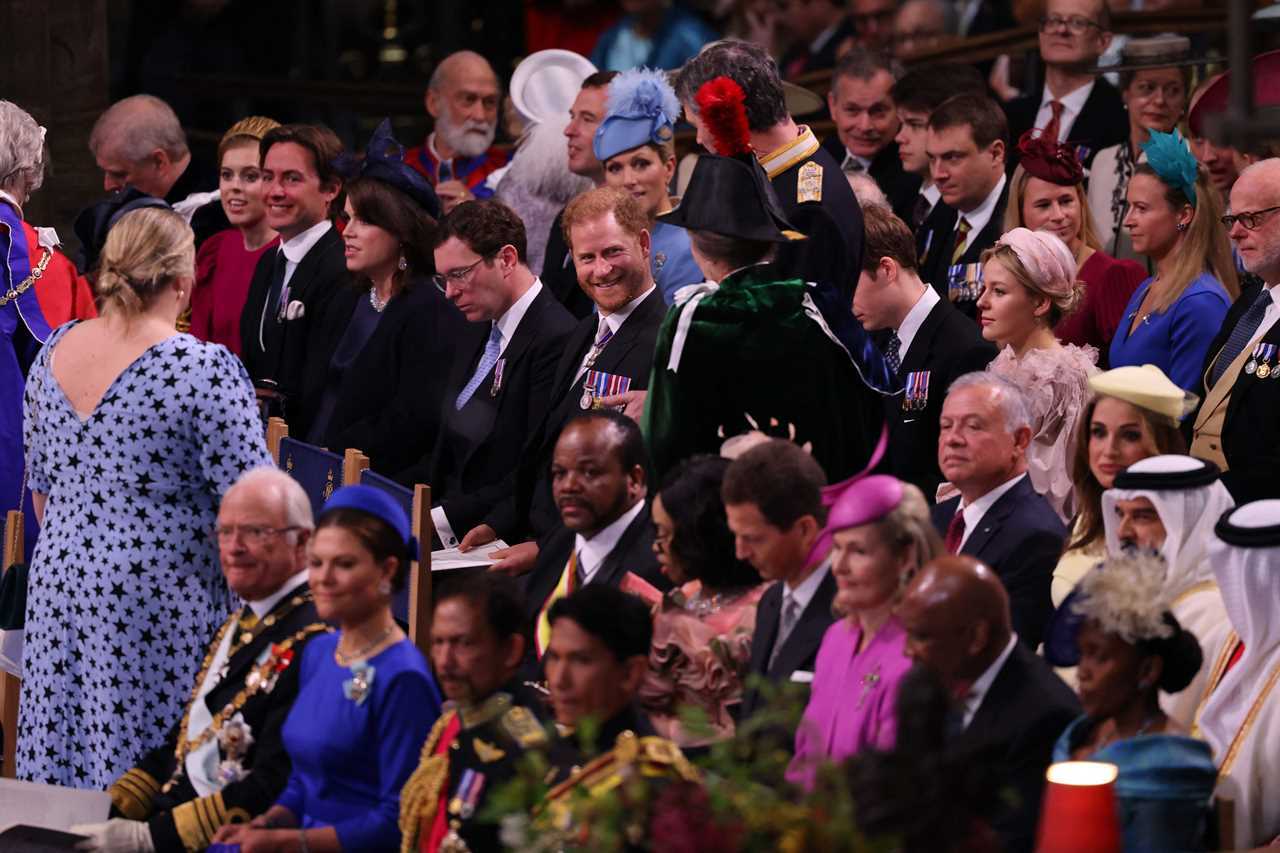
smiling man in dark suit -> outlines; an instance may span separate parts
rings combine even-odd
[[[883,191],[895,213],[908,219],[921,186],[921,176],[905,171],[895,139],[901,124],[891,92],[896,82],[903,74],[902,66],[888,56],[862,47],[856,47],[836,64],[827,101],[837,131],[822,142],[846,173],[868,174]]]
[[[532,652],[540,659],[550,640],[550,609],[556,601],[587,585],[669,589],[670,585],[662,575],[652,547],[654,533],[647,498],[645,446],[638,425],[620,412],[604,409],[577,413],[565,426],[556,442],[550,469],[551,485],[561,524],[543,539],[534,571],[525,578],[526,616],[533,632]]]
[[[486,515],[484,522],[461,538],[463,551],[500,537],[510,542],[526,534],[538,538],[560,522],[550,489],[549,466],[556,439],[570,418],[581,411],[603,407],[603,400],[646,390],[648,386],[657,334],[667,310],[662,293],[656,288],[649,263],[650,245],[646,217],[633,196],[617,188],[602,187],[585,192],[571,201],[562,215],[565,238],[579,278],[579,285],[596,312],[580,321],[567,341],[551,387],[547,416],[524,448],[513,492]],[[531,566],[536,554],[525,549],[523,560],[512,553],[500,568],[517,572]]]
[[[813,561],[811,552],[826,519],[820,493],[827,480],[820,466],[803,448],[782,439],[770,439],[741,454],[726,470],[722,491],[728,523],[734,535],[737,557],[751,563],[765,581],[777,581],[763,595],[758,606],[748,674],[762,675],[773,683],[790,681],[807,684],[812,681],[816,655],[823,636],[834,619],[831,608],[836,588],[828,560]],[[765,704],[759,692],[748,687],[743,696],[739,718],[746,719]]]
[[[970,319],[976,317],[976,302],[981,292],[980,259],[982,252],[993,245],[1004,231],[1003,222],[1008,190],[1004,166],[1009,137],[1005,117],[998,105],[984,94],[962,93],[943,102],[929,116],[926,146],[932,178],[941,196],[916,234],[921,277]]]
[[[1103,76],[1095,76],[1090,70],[1112,42],[1111,17],[1106,0],[1048,0],[1039,24],[1039,52],[1045,66],[1044,89],[1014,99],[1005,105],[1015,154],[1017,141],[1028,129],[1037,128],[1046,131],[1058,142],[1070,144],[1077,149],[1078,158],[1087,171],[1099,149],[1126,141],[1129,127],[1126,107],[1118,91]],[[1015,156],[1010,158],[1008,167],[1011,172],[1018,162]]]
[[[509,493],[524,443],[546,414],[555,367],[575,320],[526,266],[526,232],[519,217],[499,201],[487,200],[460,203],[439,225],[434,265],[445,284],[446,296],[460,310],[471,326],[464,334],[446,391],[441,432],[430,458],[397,476],[401,482],[425,482],[433,487],[433,519],[440,542],[447,544],[481,522],[493,505]]]
[[[919,487],[931,502],[943,478],[937,463],[940,408],[953,379],[966,373],[984,369],[997,353],[994,346],[983,339],[978,328],[918,277],[913,233],[901,219],[884,209],[865,209],[865,249],[863,269],[853,303],[855,316],[866,331],[886,333],[882,345],[886,360],[903,383],[905,393],[886,398],[886,420],[889,430],[888,458],[890,471],[896,476]]]
[[[1028,646],[1018,642],[1012,629],[1009,596],[996,572],[972,557],[941,557],[925,565],[908,586],[897,613],[907,633],[906,654],[938,675],[957,700],[948,719],[950,740],[958,749],[978,751],[986,761],[993,782],[1014,796],[1002,799],[991,822],[1004,850],[1014,853],[1032,850],[1046,769],[1051,762],[1054,744],[1067,725],[1081,713],[1076,696]]]
[[[310,414],[297,407],[311,334],[347,274],[341,237],[330,221],[331,205],[342,189],[342,180],[332,166],[343,146],[331,129],[316,125],[284,125],[267,132],[260,143],[267,224],[280,235],[280,248],[263,254],[255,269],[241,318],[241,357],[255,384],[272,384],[285,398],[284,414],[295,432],[305,436]]]
[[[1027,474],[1025,453],[1031,437],[1029,408],[1023,392],[1006,378],[984,371],[963,375],[953,382],[941,411],[938,453],[940,471],[961,494],[934,507],[932,520],[952,554],[969,554],[990,566],[999,576],[1011,600],[1014,629],[1030,649],[1041,643],[1052,609],[1050,590],[1052,577],[1067,531],[1047,501],[1034,490]]]

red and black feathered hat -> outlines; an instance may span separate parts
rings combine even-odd
[[[681,201],[673,210],[658,217],[660,221],[692,230],[705,231],[740,239],[767,242],[785,242],[803,238],[785,218],[764,172],[752,152],[745,108],[745,95],[739,84],[723,76],[709,81],[697,90],[695,97],[702,126],[712,137],[716,153],[700,156]]]
[[[1019,163],[1027,173],[1053,184],[1063,186],[1075,186],[1084,182],[1084,172],[1074,147],[1043,136],[1038,130],[1032,129],[1024,133],[1018,141]]]

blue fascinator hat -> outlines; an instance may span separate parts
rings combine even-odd
[[[1149,165],[1165,183],[1180,190],[1191,203],[1193,207],[1197,205],[1195,185],[1198,173],[1198,164],[1179,131],[1175,128],[1172,133],[1165,133],[1154,130],[1150,131],[1150,138],[1141,144]]]
[[[593,147],[596,158],[602,162],[618,154],[649,143],[662,144],[673,140],[673,127],[679,116],[680,104],[664,71],[639,68],[620,73],[609,85],[606,115],[595,133]]]
[[[333,167],[346,181],[365,178],[381,181],[408,196],[435,220],[441,218],[441,205],[433,188],[423,176],[403,161],[404,147],[393,137],[390,119],[384,119],[375,130],[366,147],[363,159],[345,151],[334,160]]]
[[[419,559],[418,543],[411,531],[411,522],[403,508],[394,498],[379,489],[365,485],[351,485],[340,488],[331,495],[322,508],[321,515],[336,509],[352,509],[364,512],[375,517],[389,525],[405,543],[408,558],[412,560]]]

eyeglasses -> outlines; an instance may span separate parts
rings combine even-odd
[[[248,546],[259,546],[270,537],[301,529],[296,526],[291,526],[276,528],[267,526],[242,524],[244,525],[218,525],[213,529],[219,542],[233,540],[238,533]]]
[[[1080,35],[1092,28],[1102,29],[1101,25],[1096,22],[1082,16],[1076,15],[1067,17],[1052,15],[1040,19],[1039,29],[1042,33],[1055,31],[1061,28],[1066,28],[1071,34]]]
[[[482,263],[493,259],[497,255],[495,253],[487,256],[483,256],[476,261],[469,265],[455,269],[443,274],[436,274],[432,276],[432,281],[436,288],[443,294],[447,294],[447,288],[450,283],[460,286],[469,280],[474,270]]]
[[[1186,94],[1185,88],[1181,84],[1175,83],[1169,83],[1161,86],[1149,81],[1135,81],[1132,85],[1132,90],[1135,96],[1144,99],[1152,97],[1158,91],[1162,93],[1166,101],[1176,101],[1184,99]]]
[[[1221,216],[1220,222],[1230,230],[1237,221],[1247,230],[1252,231],[1258,229],[1268,214],[1280,209],[1280,205],[1256,211],[1249,211]]]

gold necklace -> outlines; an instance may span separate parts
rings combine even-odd
[[[370,652],[391,636],[397,627],[394,622],[372,641],[355,652],[345,653],[335,647],[335,659],[342,667],[348,667],[352,662],[363,659]],[[345,632],[339,640],[339,645],[346,636]]]

